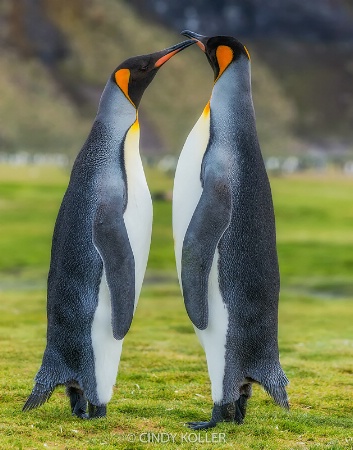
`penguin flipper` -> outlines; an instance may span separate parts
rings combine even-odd
[[[133,318],[135,298],[135,262],[126,227],[123,218],[123,202],[117,197],[112,197],[98,205],[93,227],[93,242],[97,249],[102,259],[111,298],[113,337],[118,340],[123,339],[130,327]]]
[[[188,314],[192,322],[198,329],[203,330],[207,328],[208,322],[208,280],[218,242],[229,225],[231,217],[231,191],[226,179],[221,178],[213,179],[205,180],[204,189],[190,222],[184,238],[182,253],[181,272],[182,287],[185,305]]]

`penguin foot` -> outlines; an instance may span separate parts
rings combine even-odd
[[[199,430],[212,428],[216,426],[220,422],[232,422],[236,421],[238,424],[243,422],[237,422],[236,417],[237,406],[235,402],[222,405],[218,405],[214,404],[211,420],[208,422],[187,422],[188,427],[194,430]],[[238,405],[239,410],[240,412],[240,408]]]
[[[235,414],[234,419],[236,423],[241,424],[244,422],[245,414],[246,416],[246,411],[248,396],[244,395],[240,395],[239,399],[235,402]]]
[[[73,410],[72,415],[82,419],[88,419],[88,414],[86,412],[86,407],[85,409],[78,407]]]
[[[87,406],[87,401],[85,398],[81,389],[72,386],[68,386],[66,390],[66,392],[70,399],[70,403],[72,414],[73,415],[83,419],[87,419],[88,417],[87,412],[86,414]]]
[[[93,405],[90,402],[88,407],[89,411],[88,418],[91,419],[106,417],[107,409],[106,405],[99,406]]]

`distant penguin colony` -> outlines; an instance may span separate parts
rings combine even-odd
[[[213,427],[220,421],[243,422],[253,383],[258,382],[282,407],[289,408],[285,387],[288,381],[280,365],[277,338],[279,275],[276,247],[275,224],[270,186],[258,142],[251,91],[250,68],[250,56],[245,46],[234,38],[225,36],[207,37],[186,30],[183,35],[194,40],[205,54],[214,72],[215,81],[210,100],[188,137],[182,150],[176,170],[173,194],[173,229],[177,270],[187,312],[206,355],[214,405],[210,421],[188,423],[191,429],[205,429]]]
[[[174,55],[195,42],[188,40],[161,51],[128,59],[118,66],[109,79],[102,94],[97,114],[90,133],[73,166],[70,181],[59,211],[54,230],[48,283],[47,306],[47,344],[40,369],[35,378],[35,386],[24,406],[24,411],[40,406],[49,398],[57,385],[65,385],[70,402],[72,414],[81,418],[96,418],[106,416],[106,405],[110,401],[117,374],[122,348],[123,339],[130,327],[139,296],[145,272],[151,239],[152,215],[152,203],[145,177],[139,151],[139,126],[137,112],[142,95],[162,65]]]
[[[47,344],[33,390],[23,407],[24,411],[38,407],[47,401],[58,384],[66,386],[72,414],[81,418],[106,417],[106,406],[111,398],[121,356],[123,340],[131,325],[144,278],[150,245],[152,224],[152,203],[139,152],[139,135],[138,108],[144,92],[162,65],[178,52],[195,43],[203,50],[214,72],[215,81],[210,100],[189,135],[180,155],[175,175],[173,194],[173,230],[177,271],[187,313],[205,352],[212,391],[213,407],[211,420],[187,423],[194,430],[212,428],[220,421],[243,423],[253,383],[259,383],[284,409],[289,407],[285,388],[288,381],[280,365],[278,346],[278,319],[279,273],[276,245],[275,222],[270,186],[258,142],[251,90],[250,56],[245,46],[233,37],[222,36],[206,37],[190,31],[183,31],[188,40],[158,52],[128,59],[119,65],[106,83],[92,129],[73,166],[70,181],[59,211],[53,235],[47,299]]]

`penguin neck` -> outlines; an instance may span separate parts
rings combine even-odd
[[[210,103],[210,125],[214,142],[217,143],[217,148],[230,149],[233,154],[241,155],[241,159],[247,158],[251,158],[260,151],[257,135],[255,115],[251,93],[250,64],[248,60],[244,57],[230,64],[215,84],[212,93]],[[252,149],[244,153],[244,148]]]
[[[211,110],[214,103],[214,110],[222,111],[226,112],[231,110],[240,117],[245,110],[248,112],[253,112],[253,106],[251,90],[251,72],[249,59],[241,58],[231,63],[221,76],[216,82],[213,89],[210,102]]]
[[[120,89],[117,85],[115,85],[111,79],[109,79],[103,91],[100,101],[96,118],[96,120],[102,123],[112,130],[115,130],[118,134],[125,133],[137,119],[137,110]]]

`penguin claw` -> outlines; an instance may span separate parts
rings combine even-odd
[[[106,417],[107,409],[106,405],[98,406],[93,405],[89,403],[89,413],[88,418],[91,419],[101,418]]]
[[[72,416],[74,416],[81,419],[85,420],[89,419],[89,417],[87,413],[78,414],[76,413],[72,413]]]
[[[206,422],[188,422],[187,425],[190,429],[197,430],[203,430],[215,427],[217,423],[216,422],[211,420],[212,421]]]

